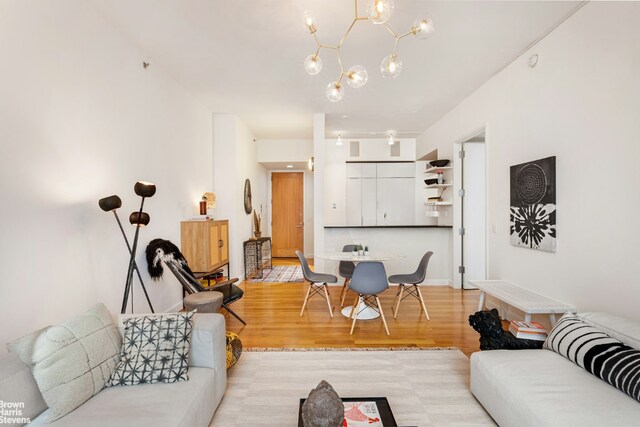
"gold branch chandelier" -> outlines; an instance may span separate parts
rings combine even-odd
[[[355,10],[354,19],[342,37],[336,45],[321,44],[317,35],[317,21],[310,12],[306,12],[304,18],[305,29],[313,36],[317,47],[316,52],[308,56],[304,61],[304,68],[309,75],[317,75],[322,70],[322,61],[319,55],[322,49],[330,49],[336,51],[340,74],[337,80],[327,85],[326,96],[332,102],[338,102],[344,97],[344,81],[346,77],[346,83],[353,88],[359,88],[367,84],[368,76],[366,69],[360,65],[354,65],[345,72],[341,54],[341,49],[347,37],[357,22],[369,20],[374,24],[383,26],[395,40],[393,53],[385,57],[380,64],[380,71],[383,77],[390,78],[395,78],[402,72],[402,62],[398,55],[398,47],[400,40],[410,35],[420,39],[425,39],[435,30],[432,20],[428,17],[418,19],[409,31],[403,34],[398,34],[391,29],[387,23],[394,9],[393,0],[367,0],[365,7],[367,17],[360,17],[358,11],[358,0],[354,0]]]

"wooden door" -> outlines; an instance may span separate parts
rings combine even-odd
[[[295,257],[295,250],[304,251],[304,225],[303,192],[304,177],[302,172],[297,173],[272,173],[272,257]]]

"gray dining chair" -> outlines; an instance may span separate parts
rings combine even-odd
[[[389,287],[386,277],[386,272],[384,266],[381,262],[360,262],[355,268],[352,277],[350,281],[349,288],[357,294],[351,311],[350,318],[353,318],[350,335],[352,335],[356,324],[357,316],[360,312],[361,298],[365,305],[377,311],[381,316],[387,335],[390,335],[378,295]]]
[[[343,285],[341,293],[340,302],[340,306],[343,307],[345,298],[348,290],[349,281],[351,280],[355,266],[354,262],[348,261],[340,261],[339,266],[339,275],[345,279]],[[350,244],[343,246],[342,252],[352,252],[358,245]]]
[[[398,291],[394,300],[394,319],[396,318],[400,303],[406,297],[412,296],[420,301],[422,310],[424,310],[427,320],[430,320],[428,312],[422,295],[418,285],[425,280],[428,263],[434,252],[430,251],[425,253],[420,262],[416,271],[410,274],[399,274],[390,276],[387,280],[391,283],[398,284]],[[413,286],[406,289],[407,293],[404,297],[402,295],[406,285]]]
[[[316,273],[311,270],[305,257],[300,251],[295,251],[296,255],[300,260],[303,276],[309,283],[309,285],[303,304],[300,314],[301,317],[307,305],[308,300],[315,295],[318,294],[326,299],[331,317],[333,318],[332,304],[329,296],[327,283],[337,283],[338,280],[336,276],[330,274]],[[322,293],[324,290],[324,296]]]

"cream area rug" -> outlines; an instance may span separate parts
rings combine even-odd
[[[301,266],[274,266],[270,269],[263,270],[263,278],[250,278],[251,282],[281,283],[288,282],[304,282]]]
[[[454,425],[477,426],[496,425],[469,391],[469,359],[459,350],[433,350],[425,349],[405,351],[328,351],[244,352],[236,365],[228,371],[228,386],[224,397],[209,426],[222,427],[245,426],[284,426],[296,427],[298,422],[299,398],[306,398],[309,392],[323,379],[327,380],[335,389],[341,397],[387,397],[398,426],[449,426]]]

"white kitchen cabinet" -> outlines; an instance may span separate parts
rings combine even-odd
[[[362,208],[361,212],[362,218],[362,226],[373,226],[377,225],[377,179],[373,178],[364,178],[360,180],[362,184]]]
[[[347,179],[356,178],[361,178],[362,172],[362,163],[346,163],[346,177]]]
[[[377,194],[376,190],[378,181],[374,178],[351,178],[347,179],[346,198],[346,205],[347,209],[346,218],[346,225],[355,226],[376,226],[376,216]]]
[[[399,162],[397,163],[376,163],[377,167],[377,178],[415,178],[415,162]]]
[[[346,164],[346,225],[353,226],[415,225],[415,162],[375,163],[361,163],[351,162]]]
[[[377,178],[377,204],[376,225],[414,225],[414,220],[415,188],[414,178]]]
[[[362,163],[361,176],[363,178],[371,178],[375,179],[377,176],[377,163]]]
[[[360,226],[362,221],[362,179],[358,178],[347,178],[346,183],[346,225],[353,226]]]
[[[376,178],[377,174],[377,163],[354,163],[350,162],[346,164],[346,172],[347,178]]]

